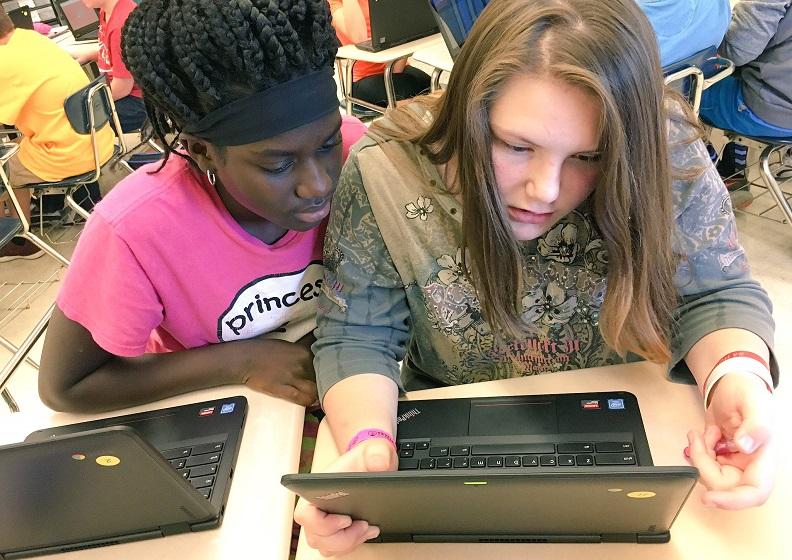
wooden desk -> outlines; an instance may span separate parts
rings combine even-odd
[[[254,556],[263,560],[286,560],[290,545],[294,497],[279,484],[282,474],[297,472],[304,414],[302,407],[252,391],[242,386],[231,386],[194,392],[147,405],[101,415],[106,417],[242,394],[248,399],[249,410],[223,523],[220,529],[177,535],[156,539],[41,557],[56,560],[78,560],[204,559],[208,560],[248,558]],[[27,434],[37,429],[93,419],[100,416],[56,413],[43,408],[37,411],[23,412],[4,417],[0,430],[0,444],[22,441]],[[2,484],[14,484],[5,479]]]
[[[420,49],[414,52],[412,56],[413,60],[426,64],[433,67],[431,78],[431,91],[434,92],[439,89],[439,79],[443,71],[451,72],[454,62],[444,41]]]
[[[733,559],[745,560],[790,558],[787,530],[789,504],[792,500],[792,479],[789,469],[792,439],[788,429],[792,415],[792,394],[783,392],[783,387],[776,394],[780,415],[779,445],[781,452],[779,476],[771,499],[762,507],[734,512],[708,508],[701,504],[702,487],[695,489],[671,530],[671,543],[658,545],[613,544],[366,544],[345,558],[352,560],[429,560],[452,558],[456,560],[492,559],[613,560],[640,558],[644,560]],[[629,390],[637,395],[655,465],[685,465],[682,450],[687,445],[686,432],[703,424],[702,400],[694,387],[666,381],[663,368],[645,363],[634,364],[474,384],[415,392],[408,395],[410,400],[452,397],[490,396],[588,391]],[[314,461],[315,468],[329,463],[338,454],[325,423],[320,428]],[[322,557],[301,538],[297,556],[297,560],[317,560]]]
[[[346,108],[347,114],[352,115],[352,103],[383,113],[388,108],[395,108],[396,100],[392,79],[392,67],[398,61],[410,57],[413,53],[420,49],[438,44],[443,44],[442,38],[439,33],[394,47],[376,52],[362,50],[353,45],[346,45],[339,48],[336,57],[336,61],[341,82],[342,92],[346,100]],[[381,64],[385,64],[384,78],[388,104],[386,108],[352,97],[352,68],[355,61],[362,61]]]

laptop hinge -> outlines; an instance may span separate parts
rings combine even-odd
[[[69,545],[60,545],[30,549],[6,553],[2,558],[4,560],[12,560],[48,554],[76,551],[113,545],[123,543],[162,537],[163,533],[159,530],[151,530],[122,536],[86,541]]]
[[[662,533],[648,534],[638,534],[637,537],[636,542],[642,544],[664,544],[670,542],[670,533],[671,532],[667,531]]]
[[[191,530],[190,524],[186,522],[177,523],[161,526],[160,529],[163,536],[167,536],[181,533],[190,532]]]

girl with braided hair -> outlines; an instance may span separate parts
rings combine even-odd
[[[141,88],[155,135],[167,146],[165,162],[144,167],[120,182],[96,209],[86,225],[65,278],[47,334],[40,370],[40,396],[52,409],[90,411],[119,408],[201,388],[238,383],[306,406],[317,401],[311,347],[316,301],[322,287],[322,243],[331,199],[347,149],[366,129],[357,119],[340,117],[331,70],[337,46],[325,0],[147,0],[130,14],[122,35],[124,62]]]

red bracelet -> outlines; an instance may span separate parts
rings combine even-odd
[[[346,452],[350,451],[353,448],[364,441],[371,439],[380,438],[385,439],[396,449],[396,442],[391,434],[383,430],[371,428],[361,430],[354,435],[347,445]]]
[[[766,361],[759,355],[753,352],[747,351],[735,351],[727,354],[720,358],[710,371],[701,387],[703,393],[710,377],[717,367],[726,360],[737,357],[743,357],[755,360],[762,364],[770,372],[770,368]]]

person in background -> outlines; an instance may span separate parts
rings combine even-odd
[[[329,0],[332,17],[332,22],[341,45],[355,44],[371,38],[369,7],[368,0]],[[359,61],[354,64],[352,92],[353,96],[377,105],[387,106],[387,99],[384,80],[384,64]],[[431,78],[423,71],[408,65],[405,59],[394,64],[392,79],[397,100],[408,99],[429,91]]]
[[[77,59],[82,64],[91,61],[95,61],[100,72],[108,77],[121,127],[124,133],[141,129],[146,119],[146,113],[140,89],[124,62],[121,51],[122,30],[129,15],[138,5],[132,0],[81,0],[89,8],[99,10],[99,39],[96,48],[78,50]]]
[[[461,50],[445,92],[397,109],[375,123],[350,154],[334,197],[324,252],[325,272],[313,348],[319,395],[340,456],[327,470],[338,472],[394,470],[398,464],[395,447],[397,399],[401,391],[587,368],[642,359],[667,364],[672,378],[699,384],[708,411],[704,431],[692,426],[687,438],[692,462],[700,471],[707,504],[731,510],[762,504],[772,491],[776,463],[773,444],[773,391],[779,371],[772,353],[774,327],[768,295],[751,277],[724,186],[708,156],[695,115],[684,101],[664,86],[655,38],[646,17],[632,0],[493,0],[482,12]],[[301,499],[294,513],[310,545],[325,555],[346,553],[379,533],[366,521],[328,513]],[[719,447],[730,452],[715,459]]]
[[[731,23],[719,50],[721,55],[733,61],[737,67],[734,74],[718,82],[703,92],[700,114],[703,121],[712,126],[746,136],[792,138],[792,0],[742,0],[735,5]],[[718,163],[719,171],[731,189],[741,189],[747,182],[745,172],[748,148],[744,144],[734,141],[725,145]],[[787,151],[786,160],[792,166],[792,158]]]
[[[685,59],[705,49],[716,47],[720,44],[728,28],[731,16],[730,0],[636,0],[640,8],[644,11],[655,33],[660,52],[661,66],[665,67]]]
[[[0,75],[2,79],[0,90],[0,122],[16,127],[22,134],[19,151],[9,162],[9,178],[25,218],[30,221],[31,191],[24,185],[47,181],[57,181],[90,171],[95,164],[89,135],[79,135],[70,125],[64,109],[64,99],[90,83],[88,77],[69,54],[52,41],[32,30],[16,29],[4,9],[0,6]],[[0,261],[22,258],[37,258],[44,252],[25,238],[16,238],[0,249]],[[107,126],[98,132],[100,147],[100,160],[106,162],[113,154],[113,131]],[[7,199],[1,206],[8,215],[17,215]]]

